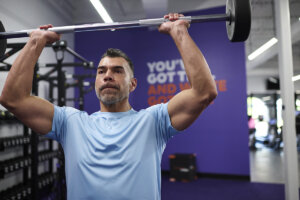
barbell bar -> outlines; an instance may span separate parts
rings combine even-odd
[[[142,27],[146,27],[158,25],[168,21],[167,19],[161,18],[157,18],[155,19],[147,19],[131,21],[120,22],[106,23],[98,23],[78,25],[74,25],[57,27],[50,28],[47,30],[52,31],[61,34],[65,33],[76,32],[92,31],[103,30],[107,30],[122,29]],[[192,16],[180,17],[179,19],[185,20],[191,22],[191,23],[211,21],[217,21],[217,20],[221,21],[230,20],[230,17],[226,15],[206,15],[202,16]],[[0,39],[19,38],[24,37],[28,37],[30,33],[37,29],[28,29],[30,30],[25,30],[10,32],[1,32],[0,35]]]
[[[226,5],[226,13],[224,14],[205,15],[195,16],[187,16],[181,17],[178,19],[186,20],[191,23],[212,22],[222,21],[226,21],[226,26],[228,38],[231,42],[238,42],[245,41],[248,37],[250,33],[251,23],[251,13],[250,0],[227,0]],[[143,27],[157,26],[163,23],[168,21],[168,19],[160,18],[153,19],[145,19],[130,21],[107,23],[99,23],[78,25],[74,25],[57,27],[50,28],[47,30],[61,34],[65,33],[78,32],[91,31],[108,30],[123,29]],[[31,29],[18,31],[6,32],[3,25],[0,20],[0,59],[4,54],[6,50],[7,39],[12,38],[28,37],[32,31],[37,29]]]

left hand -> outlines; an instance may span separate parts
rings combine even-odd
[[[176,27],[181,27],[186,28],[186,29],[190,27],[190,23],[186,20],[178,20],[179,18],[184,16],[183,14],[173,13],[169,13],[169,14],[164,16],[165,19],[169,19],[169,21],[162,24],[158,27],[159,32],[163,33],[170,34],[171,31]]]

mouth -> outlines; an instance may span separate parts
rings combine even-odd
[[[108,84],[106,85],[102,85],[104,86],[100,87],[100,91],[102,91],[106,89],[114,89],[119,90],[119,87],[116,85]]]
[[[116,88],[108,87],[104,88],[100,91],[110,90],[113,89],[114,90],[118,90]]]

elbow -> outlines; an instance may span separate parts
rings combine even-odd
[[[218,94],[216,89],[210,89],[212,90],[208,90],[204,96],[203,95],[202,102],[203,104],[207,106],[206,107],[212,103],[216,98]]]
[[[7,98],[2,94],[0,97],[0,104],[8,110],[13,110],[16,106],[11,100],[10,102],[8,98]]]
[[[211,103],[214,99],[216,99],[216,98],[218,95],[218,93],[216,89],[213,89],[210,93],[209,95]]]
[[[207,98],[208,104],[212,103],[216,98],[218,94],[216,90],[213,90],[209,92],[208,93],[207,97],[208,96]]]
[[[7,102],[6,101],[4,97],[3,96],[2,94],[0,97],[0,104],[5,107],[6,107]]]

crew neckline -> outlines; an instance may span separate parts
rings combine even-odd
[[[119,116],[123,116],[131,114],[135,112],[136,112],[132,107],[130,110],[122,112],[102,112],[100,111],[93,113],[96,114],[103,116],[112,116],[116,117]]]

